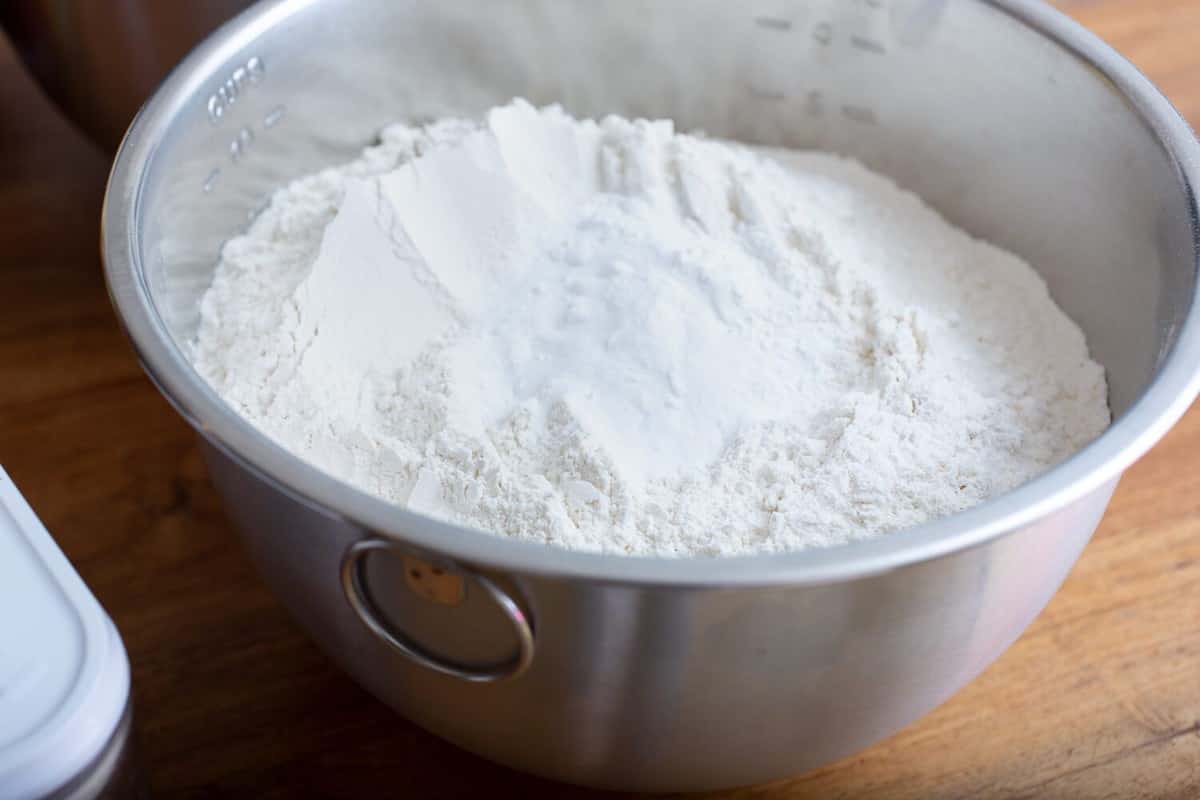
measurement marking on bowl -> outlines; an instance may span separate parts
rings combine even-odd
[[[876,114],[872,109],[861,106],[846,104],[841,107],[842,114],[847,118],[858,123],[870,125],[878,125],[878,120]]]
[[[229,109],[249,86],[259,83],[265,74],[265,64],[259,56],[252,56],[242,65],[235,68],[218,88],[207,98],[206,107],[209,120],[213,125],[219,123]]]
[[[833,26],[828,22],[820,22],[814,26],[812,33],[813,39],[819,44],[825,46],[829,45],[832,41],[833,37]]]
[[[754,23],[758,26],[765,29],[780,32],[787,32],[792,30],[793,24],[790,20],[781,18],[765,16],[759,16],[754,18]]]
[[[857,49],[867,52],[881,55],[885,55],[887,51],[885,46],[881,43],[875,40],[861,36],[855,35],[850,37],[850,44]]]
[[[263,124],[265,128],[270,129],[282,121],[286,113],[286,107],[283,105],[278,105],[268,111],[263,120]]]
[[[754,98],[771,102],[781,102],[787,99],[787,95],[783,92],[775,90],[770,90],[753,87],[748,87],[748,93]]]
[[[208,193],[212,191],[219,179],[221,172],[220,167],[211,170],[206,177],[203,184],[203,192]]]
[[[234,139],[230,142],[229,149],[231,159],[236,163],[243,157],[255,138],[252,130],[248,126],[243,126],[237,133]]]
[[[260,202],[246,211],[247,222],[252,222],[264,212],[270,204],[270,197],[266,197]]]

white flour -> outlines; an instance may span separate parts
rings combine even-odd
[[[817,153],[758,151],[674,132],[670,122],[576,121],[555,107],[539,111],[518,101],[477,122],[445,121],[424,129],[393,126],[357,162],[296,181],[278,192],[247,234],[229,242],[203,305],[194,359],[199,370],[241,413],[293,451],[353,485],[419,511],[508,536],[579,549],[658,555],[721,554],[802,549],[871,537],[961,510],[1028,480],[1091,441],[1109,422],[1103,369],[1089,359],[1082,332],[1053,304],[1040,277],[1020,259],[953,228],[913,196],[851,161]]]

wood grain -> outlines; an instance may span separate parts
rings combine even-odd
[[[527,778],[466,755],[391,714],[331,667],[295,627],[253,573],[205,475],[190,432],[142,376],[111,315],[96,256],[97,220],[108,160],[61,120],[17,68],[10,51],[0,43],[0,458],[119,625],[132,659],[138,740],[145,771],[156,794],[165,797],[524,797],[535,794],[574,798],[600,795]],[[1014,647],[970,686],[924,720],[858,756],[788,782],[710,796],[714,798],[1200,798],[1200,475],[1193,454],[1200,449],[1200,411],[1193,409],[1178,427],[1126,476],[1093,543],[1048,609]],[[1200,3],[1193,0],[1083,0],[1061,4],[1140,65],[1194,122],[1200,122]]]

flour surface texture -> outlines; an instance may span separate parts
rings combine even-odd
[[[1083,334],[1054,303],[1038,274],[1019,258],[953,228],[914,196],[856,163],[827,154],[758,150],[677,132],[666,121],[577,121],[561,110],[513,102],[478,121],[446,120],[424,127],[391,126],[356,162],[297,180],[279,191],[245,234],[228,242],[203,303],[193,354],[197,369],[240,413],[292,451],[350,484],[419,512],[515,538],[590,551],[678,556],[797,550],[878,536],[964,509],[1027,481],[1093,440],[1109,423],[1103,369],[1089,358]]]

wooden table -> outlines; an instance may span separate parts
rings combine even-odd
[[[117,328],[104,290],[97,255],[97,222],[108,159],[59,118],[17,67],[8,47],[0,42],[0,458],[115,620],[131,655],[137,733],[144,767],[156,795],[170,797],[328,797],[597,796],[513,773],[468,755],[401,720],[336,671],[301,634],[254,573],[209,484],[189,430],[144,378]],[[1200,411],[1196,410],[1126,476],[1094,541],[1048,609],[1008,653],[951,701],[908,729],[861,754],[790,782],[716,795],[727,798],[823,798],[1200,797],[1200,470]],[[1200,123],[1200,0],[1081,0],[1063,5],[1138,63],[1194,122]]]

